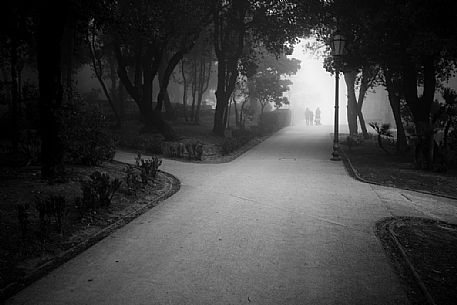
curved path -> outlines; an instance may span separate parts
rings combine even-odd
[[[342,163],[329,161],[331,146],[328,127],[289,127],[268,139],[231,163],[223,164],[196,164],[165,160],[162,169],[181,179],[182,186],[179,192],[10,299],[5,304],[278,304],[407,304],[406,294],[373,231],[374,223],[382,217],[402,215],[436,217],[453,222],[457,211],[455,202],[415,193],[361,183],[349,177]],[[117,160],[133,160],[133,154],[117,154]]]

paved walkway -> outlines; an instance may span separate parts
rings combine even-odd
[[[196,164],[165,160],[162,169],[176,175],[182,182],[182,188],[178,193],[10,299],[7,304],[407,304],[406,295],[373,231],[374,223],[381,218],[396,215],[425,216],[456,222],[457,209],[455,201],[435,198],[431,196],[361,183],[349,177],[342,163],[329,161],[331,142],[326,127],[290,127],[273,136],[232,162],[225,164]],[[133,160],[133,154],[117,154],[118,160]]]

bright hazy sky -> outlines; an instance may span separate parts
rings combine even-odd
[[[298,58],[301,62],[301,68],[296,75],[289,77],[293,83],[289,92],[284,94],[289,98],[291,109],[308,108],[314,112],[318,106],[321,111],[321,122],[325,125],[332,125],[334,117],[335,85],[335,76],[325,71],[323,67],[323,58],[319,58],[308,51],[304,48],[305,42],[302,42],[294,48],[294,52],[290,57]],[[344,121],[346,114],[346,88],[342,74],[340,74],[339,91],[340,117],[340,121]]]

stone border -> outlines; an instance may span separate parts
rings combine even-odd
[[[378,182],[372,181],[366,179],[361,177],[361,176],[357,170],[352,164],[352,163],[343,150],[340,147],[340,155],[350,176],[359,181],[365,183],[377,185],[387,187],[391,187],[405,190],[412,191],[428,195],[431,195],[444,198],[450,199],[457,200],[456,196],[447,195],[438,193],[435,193],[423,190],[420,190],[408,187],[401,187],[386,185],[383,184]]]
[[[89,248],[109,235],[116,230],[124,226],[162,201],[170,197],[178,191],[181,185],[179,180],[174,176],[168,173],[159,170],[165,177],[169,181],[166,184],[166,188],[161,190],[162,194],[152,200],[148,201],[148,203],[122,217],[118,220],[110,225],[93,234],[83,241],[65,251],[43,264],[39,266],[29,274],[20,279],[19,281],[11,283],[0,290],[0,301],[5,300],[50,272]]]
[[[231,153],[227,155],[223,155],[219,156],[213,160],[208,160],[198,161],[195,163],[210,164],[215,164],[228,163],[236,159],[254,147],[261,143],[265,140],[271,136],[272,135],[268,135],[264,136],[258,137],[252,139],[245,144],[241,146]]]
[[[402,217],[390,217],[384,218],[378,221],[375,226],[377,230],[382,230],[387,234],[390,241],[395,247],[400,256],[403,263],[407,268],[407,272],[411,273],[414,282],[417,286],[425,299],[428,305],[436,305],[436,303],[431,295],[411,262],[408,257],[405,250],[399,241],[397,237],[393,227],[396,223],[406,219],[410,220],[415,219],[435,222],[439,223],[441,221],[437,221],[430,219],[415,217],[400,216]],[[386,249],[385,245],[383,245],[385,250],[388,252],[389,256],[394,260],[391,253]],[[376,234],[380,238],[382,243],[382,239]]]
[[[207,156],[203,155],[203,161],[195,160],[190,160],[186,158],[179,158],[165,157],[162,155],[156,155],[166,160],[171,160],[185,163],[206,164],[219,164],[228,163],[236,159],[257,145],[261,143],[268,138],[274,134],[258,137],[252,139],[245,144],[241,146],[228,155],[219,155],[215,157],[211,156]],[[135,153],[137,152],[130,149],[119,149],[118,151]],[[150,154],[145,153],[145,156],[149,156]]]

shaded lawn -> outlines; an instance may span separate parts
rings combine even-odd
[[[400,188],[417,190],[446,196],[457,197],[457,169],[451,169],[444,173],[414,169],[412,149],[408,152],[401,154],[393,153],[395,148],[389,147],[389,150],[393,152],[388,154],[379,148],[375,142],[367,141],[359,145],[350,147],[342,144],[342,149],[361,178],[378,184]]]
[[[40,178],[39,167],[25,167],[9,171],[9,175],[0,176],[0,290],[9,284],[18,281],[32,273],[39,267],[58,256],[65,251],[85,241],[125,216],[142,207],[147,203],[159,197],[168,186],[168,180],[161,171],[155,181],[145,185],[141,185],[133,192],[129,191],[124,180],[126,165],[118,162],[106,162],[101,166],[92,167],[68,165],[66,171],[66,182],[50,184]],[[74,199],[82,194],[80,181],[88,180],[89,175],[96,170],[109,174],[111,178],[118,178],[123,182],[120,189],[114,196],[110,205],[93,212],[89,212],[82,216],[74,204]],[[44,238],[38,215],[33,199],[41,193],[63,195],[66,200],[66,212],[64,217],[63,234],[58,233],[55,229],[55,223],[53,219],[48,223]],[[26,235],[23,236],[16,208],[16,204],[28,204],[27,215],[27,226]]]

